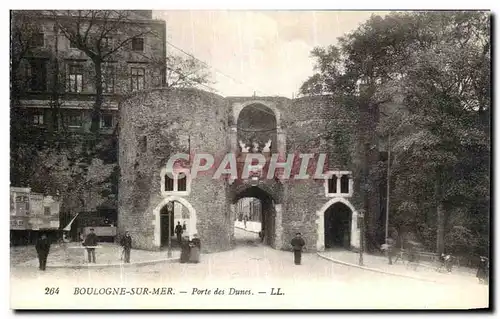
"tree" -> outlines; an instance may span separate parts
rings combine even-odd
[[[156,31],[145,24],[134,21],[133,12],[128,10],[59,10],[52,11],[52,15],[59,29],[71,43],[75,47],[84,52],[92,62],[94,70],[95,99],[91,117],[92,120],[91,131],[97,134],[99,130],[99,125],[101,113],[101,109],[104,101],[103,88],[103,79],[104,75],[103,68],[104,64],[109,61],[117,54],[135,39],[148,35],[159,36]]]
[[[380,137],[392,134],[394,161],[392,202],[397,209],[391,213],[400,224],[420,232],[421,236],[429,238],[427,230],[435,226],[437,251],[442,253],[447,225],[454,211],[461,205],[484,216],[489,199],[488,184],[489,133],[490,102],[489,98],[490,72],[489,16],[480,12],[422,12],[418,13],[391,13],[383,18],[375,16],[350,34],[339,39],[339,45],[314,49],[311,54],[316,60],[316,73],[301,86],[301,93],[307,95],[330,94],[335,101],[358,112],[361,144],[377,145],[377,134],[372,134],[376,127]],[[391,111],[385,120],[379,109],[386,106],[386,102],[396,102],[404,105],[404,111]],[[369,168],[363,179],[369,183],[374,164],[368,147],[364,149],[365,165]],[[369,216],[370,203],[365,199],[365,208]]]
[[[206,65],[195,58],[190,56],[186,58],[178,55],[168,55],[165,63],[166,67],[166,87],[172,87],[189,88],[199,86],[197,85],[213,84],[210,79],[211,74]]]

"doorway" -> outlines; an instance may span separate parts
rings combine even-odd
[[[338,248],[351,249],[351,232],[352,212],[349,207],[342,203],[338,202],[331,205],[325,212],[324,222],[325,238],[324,245],[325,243],[325,248]]]

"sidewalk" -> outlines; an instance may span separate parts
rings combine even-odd
[[[387,257],[363,254],[363,260],[364,266],[359,266],[359,253],[343,250],[331,250],[333,251],[318,252],[319,256],[333,262],[385,274],[439,283],[466,285],[464,284],[478,284],[478,280],[475,276],[475,270],[463,267],[454,267],[451,273],[441,273],[436,271],[437,265],[433,265],[429,263],[422,263],[414,270],[412,266],[407,267],[406,263],[399,260],[394,264],[389,266]]]
[[[235,221],[235,227],[251,232],[258,233],[261,231],[261,222],[247,221],[246,225],[246,229],[243,221]]]
[[[127,265],[121,260],[122,248],[118,245],[111,243],[99,243],[100,248],[96,248],[96,264],[89,264],[88,262],[86,249],[80,244],[76,243],[69,243],[65,245],[54,244],[51,247],[47,262],[47,268],[88,268],[115,267],[139,265],[152,264],[162,262],[174,262],[178,260],[180,256],[180,250],[172,250],[172,257],[168,259],[166,250],[158,251],[150,251],[131,249],[131,262]],[[37,257],[31,258],[27,261],[21,261],[17,263],[11,259],[11,265],[15,267],[33,267],[38,268],[39,264]],[[26,250],[25,254],[30,255],[36,249],[32,246],[21,247]],[[19,248],[18,246],[17,252],[19,255]]]

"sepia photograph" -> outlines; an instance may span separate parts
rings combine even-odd
[[[492,12],[487,10],[421,10],[381,11],[347,10],[155,10],[106,9],[10,10],[10,164],[10,309],[15,310],[198,310],[307,310],[463,310],[492,309],[490,290],[492,149]]]

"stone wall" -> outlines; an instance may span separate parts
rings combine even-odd
[[[296,153],[328,153],[326,170],[353,171],[353,194],[338,199],[326,194],[324,180],[285,180],[282,185],[275,181],[260,181],[257,186],[275,199],[273,210],[274,228],[271,245],[278,249],[290,249],[290,241],[296,232],[301,232],[306,241],[308,250],[322,249],[323,224],[322,211],[333,202],[340,201],[351,208],[353,212],[351,243],[359,246],[359,231],[357,225],[357,211],[363,207],[360,182],[362,159],[362,149],[358,143],[356,120],[327,97],[310,97],[291,100],[284,98],[225,98],[193,89],[161,89],[134,95],[120,105],[120,160],[121,175],[119,191],[119,221],[118,226],[122,229],[133,225],[138,247],[151,249],[158,248],[158,211],[166,201],[180,198],[167,196],[161,193],[161,170],[165,165],[170,155],[176,152],[204,152],[221,158],[230,150],[238,149],[235,133],[236,117],[245,105],[263,101],[276,112],[278,135],[287,154]],[[208,253],[232,248],[234,214],[236,197],[245,189],[245,182],[237,181],[231,185],[221,180],[212,180],[213,170],[191,181],[191,192],[180,197],[196,214],[196,229],[202,241],[202,250]],[[314,174],[316,159],[312,159],[310,175]]]
[[[221,97],[201,91],[186,89],[161,89],[137,94],[120,105],[120,153],[119,160],[121,171],[119,191],[119,218],[118,225],[120,229],[134,225],[137,239],[137,247],[150,249],[158,247],[158,212],[165,199],[177,194],[164,195],[161,191],[161,170],[166,164],[171,155],[178,152],[187,153],[204,152],[215,155],[225,153],[227,147],[226,142],[227,118],[225,102]],[[211,179],[211,173],[192,179],[190,193],[182,196],[196,211],[196,228],[203,244],[202,251],[209,252],[230,249],[230,236],[222,236],[230,233],[230,220],[228,203],[226,199],[225,182]]]

